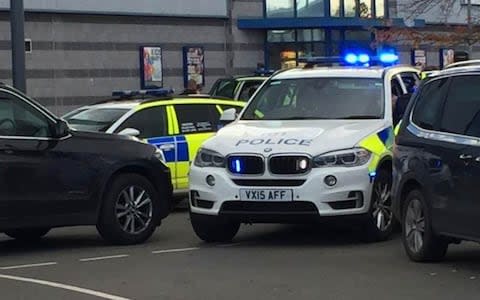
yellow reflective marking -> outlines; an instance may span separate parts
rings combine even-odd
[[[218,111],[221,115],[223,112],[223,111],[220,105],[216,105],[217,112]]]
[[[174,106],[169,105],[170,113],[171,123],[172,121],[172,126],[173,130],[172,131],[172,135],[177,134],[179,134],[179,128],[178,121],[176,113]]]
[[[400,120],[400,122],[395,126],[394,133],[395,136],[398,135],[400,127],[402,123],[402,120]]]

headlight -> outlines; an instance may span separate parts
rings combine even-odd
[[[324,154],[314,157],[313,162],[313,166],[317,168],[341,166],[346,167],[353,167],[360,166],[365,164],[369,161],[371,156],[371,152],[362,148],[356,148],[340,151],[332,152]]]
[[[154,155],[157,159],[165,163],[166,162],[165,157],[163,151],[157,148],[156,149]]]
[[[206,149],[200,149],[197,154],[194,162],[195,166],[202,167],[217,167],[221,168],[225,167],[225,157],[220,154],[214,151]]]

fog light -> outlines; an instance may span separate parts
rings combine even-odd
[[[337,184],[337,178],[335,176],[331,175],[325,177],[324,181],[326,185],[332,187]]]
[[[206,177],[206,181],[209,186],[214,186],[215,184],[215,177],[211,175],[209,175]]]

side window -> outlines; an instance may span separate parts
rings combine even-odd
[[[246,81],[243,86],[239,96],[239,98],[238,100],[244,101],[248,101],[261,84],[263,82],[259,81],[256,81],[252,80],[250,81]]]
[[[237,81],[233,80],[224,80],[226,81],[222,81],[219,83],[217,88],[212,96],[226,97],[227,98],[233,99],[234,97],[235,90],[237,85]]]
[[[215,105],[211,104],[178,104],[180,105],[175,105],[175,109],[179,125],[180,133],[183,134],[195,133],[212,132],[216,131],[218,123],[219,125],[220,114]]]
[[[480,76],[472,76],[462,76],[454,77],[451,82],[440,125],[440,130],[451,133],[471,136],[480,137]]]
[[[447,90],[447,79],[441,79],[439,80],[434,80],[424,85],[417,97],[418,100],[414,109],[413,116],[413,122],[417,125],[424,129],[431,130],[435,129],[437,123],[439,119],[446,94]]]
[[[52,137],[50,125],[51,124],[46,116],[24,101],[6,92],[0,92],[0,136],[7,136],[30,137]]]
[[[418,86],[420,80],[417,74],[413,72],[405,72],[400,75],[405,86],[407,90],[407,93],[412,94],[413,94]]]
[[[140,131],[140,138],[149,138],[165,136],[167,135],[167,127],[165,107],[163,106],[158,106],[144,109],[139,111],[135,113],[126,120],[115,132],[116,134],[126,128],[132,128],[136,129]]]

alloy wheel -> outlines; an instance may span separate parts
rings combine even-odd
[[[115,211],[117,219],[123,231],[130,234],[139,234],[149,227],[153,217],[152,213],[153,211],[153,207],[151,198],[145,189],[137,186],[129,186],[120,193],[117,199],[115,207]]]
[[[407,245],[411,251],[415,253],[419,253],[423,247],[424,242],[425,224],[425,219],[423,210],[421,202],[417,199],[412,199],[408,205],[405,217],[405,238]]]
[[[393,214],[391,206],[391,189],[390,184],[386,183],[380,183],[375,186],[374,193],[374,199],[373,208],[373,215],[374,221],[377,227],[380,231],[384,231],[388,230],[391,225],[393,221]]]

